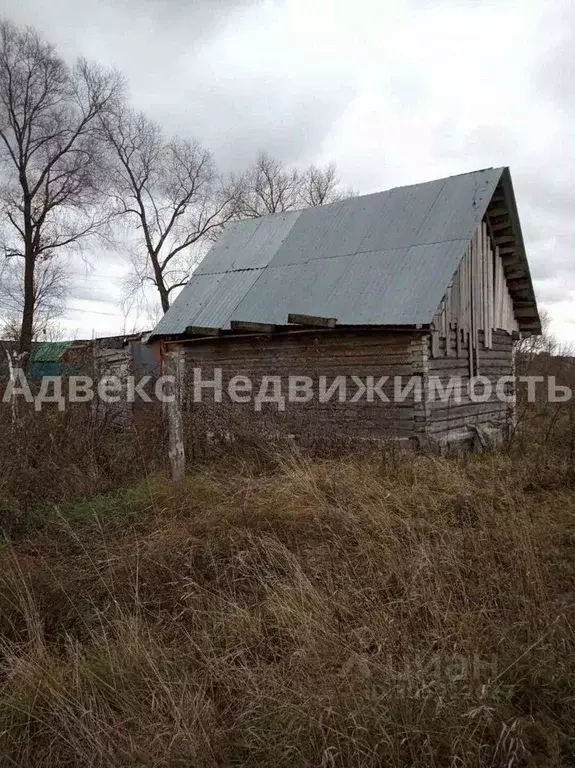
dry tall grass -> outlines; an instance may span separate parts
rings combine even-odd
[[[77,404],[60,413],[56,408],[45,407],[41,412],[35,412],[33,408],[20,406],[17,422],[12,425],[9,405],[0,403],[0,530],[14,536],[27,526],[30,517],[38,511],[43,515],[46,504],[78,499],[121,488],[135,482],[162,467],[166,460],[164,428],[160,414],[153,410],[130,427],[121,426],[104,418],[96,418],[90,407]]]
[[[234,463],[196,471],[177,489],[161,479],[148,480],[126,491],[72,505],[53,505],[35,529],[0,552],[0,766],[252,766],[518,768],[574,765],[575,680],[574,587],[575,500],[568,469],[503,455],[449,459],[426,456],[308,460],[289,457],[264,463]]]

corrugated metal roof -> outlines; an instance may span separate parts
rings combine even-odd
[[[340,324],[375,325],[410,325],[430,323],[476,228],[483,217],[504,169],[489,169],[342,201],[335,204],[233,223],[207,255],[178,298],[154,330],[152,336],[179,335],[190,325],[229,329],[231,320],[285,324],[289,313],[337,318]]]
[[[34,345],[30,358],[31,362],[38,363],[47,363],[58,362],[62,356],[71,345],[74,342],[68,341],[63,341],[59,342],[39,342]]]

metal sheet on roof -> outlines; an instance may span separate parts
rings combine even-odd
[[[153,336],[183,333],[188,325],[228,328],[231,320],[285,324],[288,313],[336,317],[341,324],[411,325],[430,322],[503,173],[502,168],[490,169],[346,200],[331,205],[235,223],[208,254],[174,304],[154,330]]]
[[[186,327],[193,324],[193,318],[201,307],[205,305],[208,300],[216,290],[223,277],[224,273],[216,275],[193,275],[189,282],[177,297],[167,313],[161,319],[153,331],[152,336],[177,334],[185,332]]]
[[[410,325],[425,324],[431,321],[467,248],[468,240],[457,240],[451,242],[412,247],[401,251],[368,252],[353,262],[354,266],[349,275],[349,281],[354,284],[355,299],[344,322],[356,324]]]
[[[207,303],[203,303],[197,310],[193,316],[192,322],[187,325],[205,326],[219,328],[228,328],[239,304],[262,274],[263,270],[246,270],[237,272],[230,272],[220,276],[217,288]]]
[[[30,360],[37,363],[49,363],[58,362],[62,356],[71,345],[74,342],[68,341],[61,341],[57,342],[39,342],[35,344],[32,350]]]
[[[232,319],[246,321],[285,324],[289,313],[310,314],[309,307],[319,310],[314,314],[323,316],[323,309],[329,307],[333,317],[338,317],[338,313],[344,309],[348,295],[342,281],[349,267],[349,257],[336,257],[332,259],[314,260],[301,264],[280,265],[264,269],[257,282],[237,307]]]
[[[238,222],[233,222],[227,225],[218,240],[202,260],[193,275],[221,273],[232,269],[236,255],[242,253],[258,228],[259,221],[254,219]]]
[[[229,327],[229,322],[237,306],[257,279],[262,270],[245,270],[236,272],[198,275],[194,274],[186,287],[179,295],[170,309],[163,317],[151,336],[180,334],[185,332],[186,328],[191,325],[222,328]]]
[[[264,270],[256,283],[236,309],[232,319],[285,324],[290,313],[328,317],[336,317],[341,324],[409,325],[429,322],[436,310],[467,246],[467,239],[443,243],[359,254],[352,259],[344,256],[330,259],[314,260],[298,265],[271,266]],[[426,267],[431,261],[434,265],[434,273],[431,280]]]
[[[352,205],[350,200],[321,207],[304,210],[287,238],[270,263],[274,266],[305,263],[311,259],[321,259],[355,254],[361,250],[360,245],[365,234],[382,215],[389,192],[355,198]]]
[[[226,231],[223,237],[206,256],[194,274],[211,274],[236,270],[260,268],[266,266],[281,246],[301,214],[301,211],[291,211],[274,216],[238,222],[232,225],[230,233]]]
[[[504,169],[490,169],[485,171],[453,177],[446,180],[423,225],[410,244],[417,245],[444,242],[459,239],[470,239],[476,227],[482,219]]]
[[[385,201],[385,208],[381,215],[371,222],[371,226],[365,231],[360,246],[359,251],[378,251],[401,248],[408,248],[413,244],[414,236],[421,230],[432,207],[444,187],[445,181],[439,180],[422,184],[399,188],[391,190]]]

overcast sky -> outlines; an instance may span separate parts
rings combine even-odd
[[[1,14],[20,24],[33,24],[69,58],[79,55],[119,68],[129,80],[133,102],[163,124],[166,131],[196,138],[213,150],[222,168],[243,168],[261,148],[289,163],[336,162],[343,184],[365,193],[491,166],[510,165],[535,287],[540,304],[551,312],[554,332],[564,341],[575,341],[575,2],[567,0],[153,0],[0,0]],[[76,268],[74,291],[64,325],[67,331],[80,337],[118,332],[125,324],[119,308],[124,265],[119,254],[97,253],[93,272]]]

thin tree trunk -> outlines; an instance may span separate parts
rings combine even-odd
[[[158,255],[155,253],[150,253],[150,258],[154,269],[155,281],[160,296],[162,308],[164,314],[169,310],[170,306],[169,295],[168,290],[164,281],[164,277],[158,259]]]
[[[23,309],[21,330],[19,342],[19,350],[20,354],[26,352],[31,353],[33,338],[34,310],[35,306],[34,289],[34,274],[35,260],[32,254],[28,252],[25,257]]]
[[[169,310],[170,306],[169,298],[168,293],[165,286],[162,281],[158,286],[158,288],[160,295],[162,307],[163,312],[165,313]]]
[[[35,255],[33,247],[32,206],[28,186],[28,182],[24,174],[21,174],[21,182],[23,190],[23,198],[24,208],[23,212],[24,224],[24,266],[23,309],[19,345],[19,354],[27,353],[28,360],[32,349],[35,304],[34,289]]]

